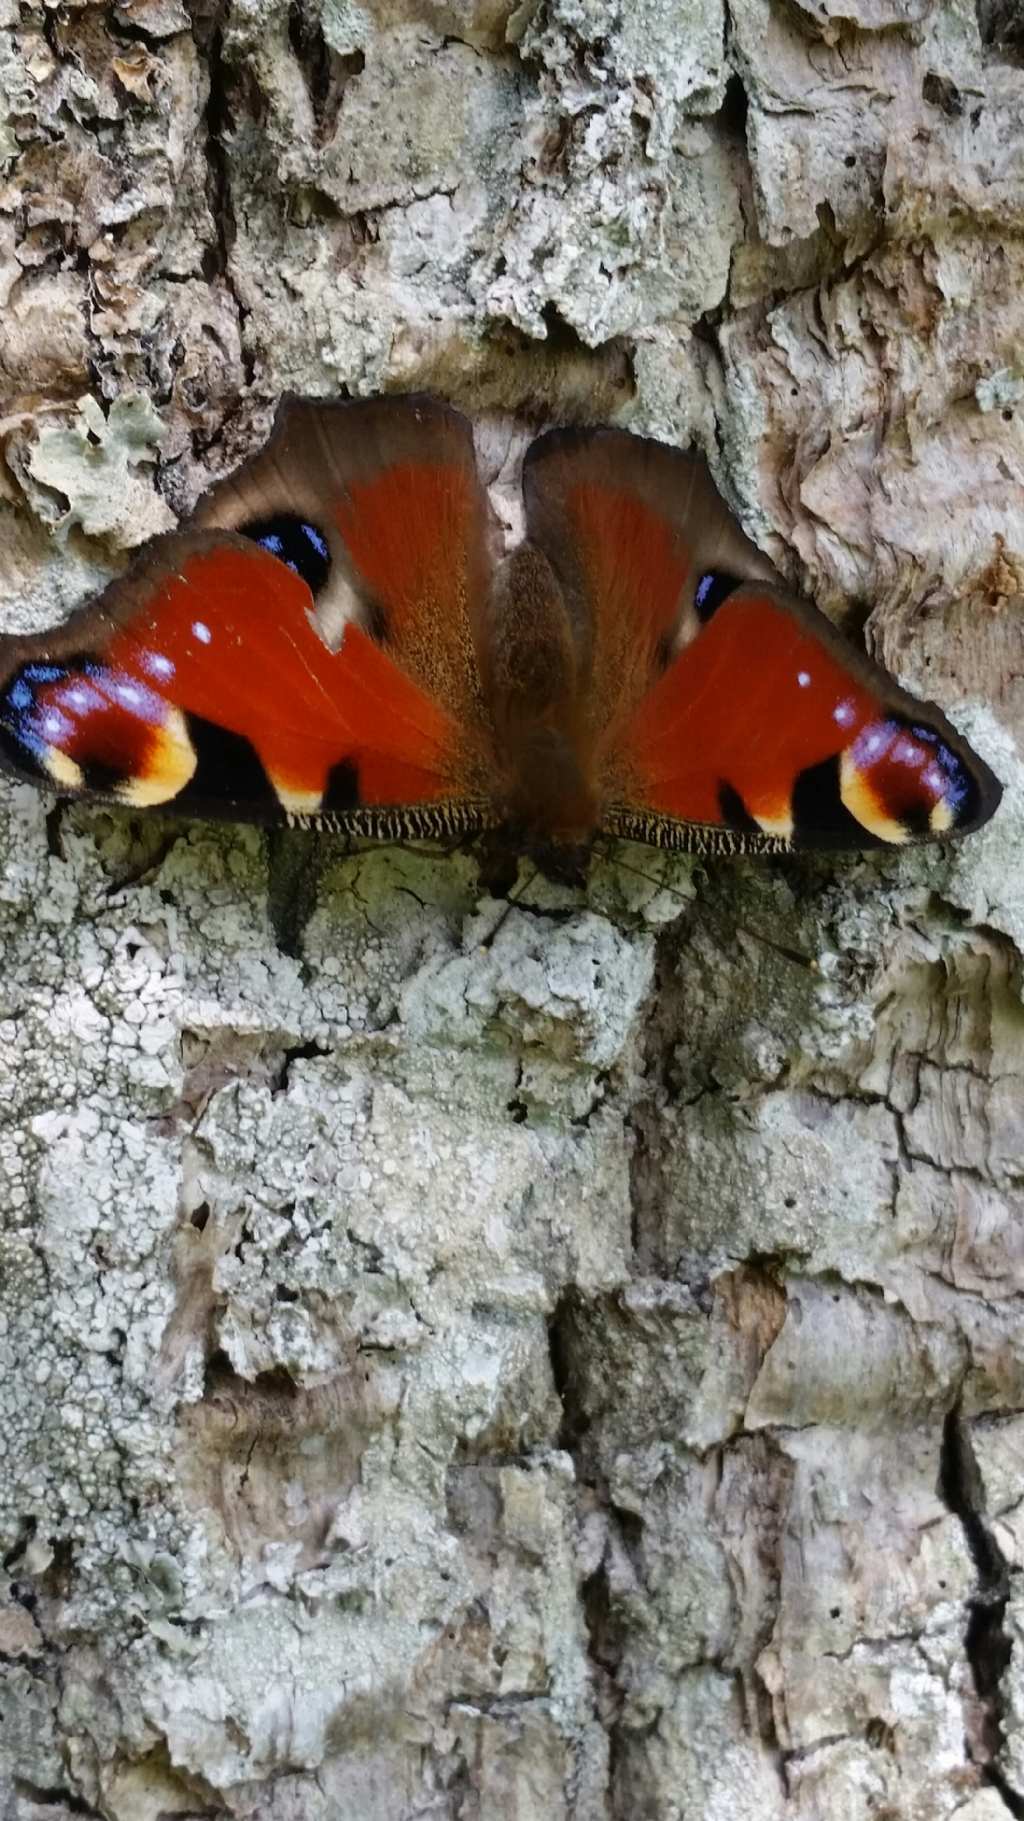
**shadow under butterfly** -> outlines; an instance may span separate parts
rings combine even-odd
[[[1000,802],[1000,782],[933,704],[920,702],[843,639],[813,606],[793,595],[726,508],[700,458],[609,428],[552,430],[531,442],[522,465],[526,539],[505,556],[477,467],[470,421],[437,399],[399,396],[352,402],[283,401],[267,447],[203,499],[188,529],[153,540],[130,570],[55,630],[0,639],[0,760],[19,777],[60,792],[147,810],[334,830],[389,840],[485,836],[505,856],[528,856],[552,879],[579,880],[598,834],[710,855],[899,845],[965,833],[985,823]]]

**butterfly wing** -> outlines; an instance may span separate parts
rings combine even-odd
[[[701,461],[667,447],[613,431],[558,432],[533,444],[523,470],[529,533],[554,567],[588,652],[594,752],[605,831],[658,845],[708,851],[771,851],[794,846],[860,848],[968,831],[991,816],[1002,794],[997,779],[933,705],[919,702],[844,641],[818,610],[793,596],[729,514]]]
[[[311,533],[315,552],[309,580],[315,594],[318,626],[331,643],[353,617],[415,681],[457,718],[475,728],[483,721],[478,655],[479,618],[493,567],[493,524],[486,493],[479,480],[469,420],[439,400],[414,394],[365,400],[327,402],[288,397],[281,403],[271,440],[243,469],[207,494],[195,514],[198,526],[238,530],[302,569]]]
[[[471,616],[489,560],[487,506],[476,476],[469,425],[443,405],[417,400],[381,400],[347,406],[289,405],[265,451],[202,503],[196,529],[156,541],[132,570],[53,633],[0,641],[0,754],[16,772],[68,792],[100,795],[137,807],[161,806],[236,819],[320,818],[372,833],[441,833],[487,825],[492,819],[483,785],[484,736]]]

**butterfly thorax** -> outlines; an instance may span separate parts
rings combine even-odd
[[[583,662],[569,613],[549,562],[536,547],[526,542],[515,549],[498,570],[488,606],[485,658],[494,707],[495,760],[502,788],[498,808],[526,851],[535,855],[553,848],[584,848],[599,822],[590,748],[580,707]]]

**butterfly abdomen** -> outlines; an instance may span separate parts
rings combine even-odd
[[[598,823],[597,801],[572,740],[562,729],[538,724],[522,727],[520,736],[509,756],[511,761],[506,798],[499,806],[507,823],[520,835],[524,851],[533,852],[540,846],[556,845],[581,846],[589,841]]]
[[[588,670],[558,583],[546,557],[534,546],[525,542],[512,552],[495,574],[486,622],[484,664],[493,706],[496,767],[502,795],[497,807],[510,825],[521,833],[525,846],[586,843],[596,826],[597,810],[581,705]]]

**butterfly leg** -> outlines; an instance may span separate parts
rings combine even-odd
[[[64,798],[58,798],[46,814],[45,825],[47,848],[50,857],[63,860],[67,857],[64,850],[63,833],[69,801]]]
[[[486,831],[478,840],[476,846],[480,891],[498,899],[507,898],[514,887],[518,876],[520,853],[517,847],[510,842],[506,831],[500,828]]]
[[[488,933],[483,939],[480,945],[483,950],[490,950],[496,937],[528,886],[534,882],[538,875],[538,868],[532,865],[532,870],[516,880],[508,890],[504,907]]]
[[[309,828],[273,827],[267,833],[268,859],[268,912],[277,945],[281,952],[297,958],[301,956],[302,935],[316,907],[318,888],[327,857],[328,844],[319,830]]]

